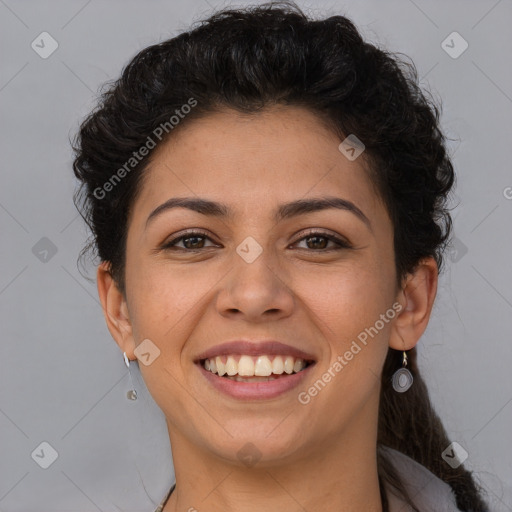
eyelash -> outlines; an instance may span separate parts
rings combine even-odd
[[[346,241],[326,232],[311,230],[305,234],[294,243],[297,243],[311,237],[317,236],[326,239],[335,243],[338,247],[327,249],[304,249],[308,251],[321,252],[325,252],[336,251],[346,249],[351,249],[353,246]],[[191,231],[176,237],[163,245],[160,249],[167,250],[176,250],[176,244],[184,239],[197,237],[197,236],[206,238],[212,241],[208,234],[202,231]],[[199,249],[188,249],[179,247],[178,250],[188,252],[200,252],[205,248]]]

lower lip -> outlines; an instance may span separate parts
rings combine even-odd
[[[274,398],[296,387],[309,375],[309,371],[315,364],[314,362],[300,372],[283,377],[276,378],[275,380],[254,382],[240,382],[219,376],[205,369],[201,363],[196,363],[200,371],[211,384],[218,390],[234,398],[246,400],[269,399]]]

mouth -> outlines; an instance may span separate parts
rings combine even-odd
[[[275,399],[292,391],[307,379],[315,365],[316,361],[287,356],[275,355],[271,356],[267,355],[254,356],[233,354],[202,359],[196,362],[196,366],[204,377],[209,386],[223,395],[243,401],[266,400]]]
[[[230,354],[202,359],[198,362],[205,370],[223,378],[238,382],[265,382],[282,378],[300,373],[316,362],[314,361],[288,355],[265,355],[253,356],[244,354],[240,355],[236,354]]]

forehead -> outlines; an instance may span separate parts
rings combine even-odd
[[[213,113],[184,125],[168,139],[154,150],[137,203],[136,212],[143,214],[171,197],[196,195],[232,205],[234,211],[261,212],[267,206],[310,196],[337,195],[353,202],[368,210],[375,210],[382,206],[365,168],[364,154],[351,162],[338,148],[341,141],[314,113],[299,107],[276,107],[254,114],[242,114],[229,110]]]

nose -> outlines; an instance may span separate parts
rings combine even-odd
[[[271,257],[270,252],[264,250],[256,260],[249,262],[235,254],[232,270],[222,282],[223,286],[217,296],[216,306],[219,313],[223,316],[232,318],[237,317],[242,318],[251,323],[259,323],[286,318],[292,314],[295,304],[294,296],[289,278],[279,267]]]

